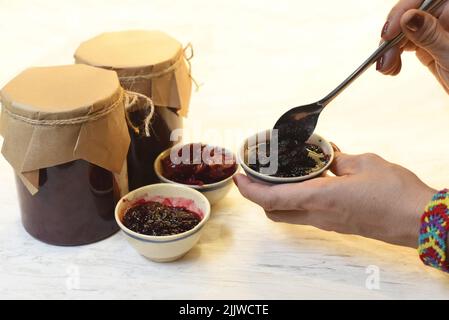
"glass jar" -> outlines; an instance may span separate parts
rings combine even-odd
[[[1,91],[2,104],[1,133],[4,138],[2,153],[16,171],[16,182],[23,224],[28,233],[40,240],[49,244],[68,246],[88,244],[104,239],[119,230],[114,217],[115,206],[120,197],[128,192],[126,168],[126,157],[130,141],[125,116],[124,90],[120,86],[116,73],[111,71],[80,65],[34,68],[26,70],[11,81]]]
[[[16,182],[23,224],[28,233],[34,237],[49,244],[66,245],[80,245],[92,243],[108,237],[118,231],[119,228],[114,219],[114,212],[115,204],[120,198],[120,192],[117,181],[113,174],[109,171],[83,160],[77,160],[64,164],[39,170],[39,191],[36,195],[32,195],[21,180],[16,175]]]
[[[128,178],[130,190],[134,190],[143,186],[160,182],[153,168],[153,163],[160,153],[173,146],[174,142],[169,139],[172,131],[182,126],[182,119],[171,108],[160,107],[154,106],[154,112],[151,119],[150,126],[150,134],[146,135],[143,129],[144,123],[149,111],[148,109],[139,109],[134,111],[128,110],[129,131],[131,139],[130,147],[127,158],[128,168]],[[133,128],[141,128],[137,131]]]
[[[154,31],[136,30],[104,33],[82,43],[74,54],[76,62],[100,67],[117,71],[122,87],[128,90],[142,94],[152,99],[154,103],[154,113],[152,117],[150,135],[144,135],[142,130],[134,130],[133,127],[140,128],[148,115],[148,109],[140,109],[128,112],[131,143],[127,159],[128,163],[129,184],[130,190],[159,182],[153,168],[153,163],[159,154],[174,145],[177,141],[170,141],[172,130],[181,129],[183,125],[183,117],[187,115],[188,108],[190,101],[192,82],[190,71],[190,57],[186,57],[185,50],[177,40],[160,31]]]

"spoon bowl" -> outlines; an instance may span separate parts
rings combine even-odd
[[[294,135],[299,140],[303,142],[307,141],[311,137],[315,130],[321,112],[324,108],[324,106],[318,102],[316,103],[307,105],[293,108],[280,117],[276,123],[273,129],[277,129],[280,135]]]

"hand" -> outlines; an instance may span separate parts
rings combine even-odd
[[[401,59],[401,55],[404,50],[409,51],[415,51],[418,58],[432,72],[449,94],[449,2],[442,5],[433,16],[422,11],[416,10],[421,4],[423,0],[401,0],[391,11],[382,31],[382,40],[391,40],[400,33],[401,29],[405,33],[406,39],[396,47],[387,52],[377,63],[377,70],[386,75],[396,75],[400,72],[402,64]]]
[[[342,233],[359,235],[392,243],[416,248],[418,243],[420,219],[425,207],[436,191],[427,186],[415,175],[407,169],[388,162],[374,154],[355,155],[348,155],[337,151],[335,160],[330,169],[336,176],[328,176],[307,181],[302,183],[268,186],[252,182],[248,177],[241,175],[236,176],[234,180],[243,196],[263,207],[268,217],[276,222],[281,222],[304,225],[310,225],[324,230]]]

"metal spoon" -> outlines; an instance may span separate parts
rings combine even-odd
[[[278,134],[293,137],[301,142],[307,141],[314,131],[316,127],[320,114],[327,105],[332,101],[382,56],[390,49],[398,44],[404,39],[405,36],[402,32],[392,40],[383,43],[368,59],[341,84],[324,98],[316,103],[293,108],[284,114],[275,124],[274,129],[279,129]],[[424,0],[419,10],[433,12],[441,6],[447,0]]]

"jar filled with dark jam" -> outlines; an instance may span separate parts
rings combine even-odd
[[[83,160],[77,160],[64,164],[39,170],[39,192],[33,196],[22,182],[20,178],[16,177],[16,181],[23,224],[26,230],[34,237],[47,243],[61,245],[81,245],[95,242],[104,239],[118,231],[118,226],[115,221],[114,214],[115,203],[120,199],[120,191],[115,177],[111,172]]]
[[[116,72],[83,65],[72,65],[56,67],[44,67],[27,69],[11,81],[1,90],[2,108],[0,127],[3,140],[2,154],[15,170],[17,190],[23,225],[28,233],[43,242],[55,245],[69,246],[89,244],[107,238],[119,229],[114,217],[115,206],[120,197],[128,192],[126,162],[130,141],[125,115],[125,91],[121,88]]]
[[[159,179],[156,175],[153,167],[153,163],[160,153],[173,146],[174,142],[170,140],[171,132],[176,129],[182,127],[182,119],[176,112],[170,108],[155,106],[153,114],[150,123],[150,134],[147,136],[144,129],[144,123],[149,112],[148,108],[132,111],[128,111],[128,118],[130,123],[129,130],[131,142],[127,160],[128,168],[128,178],[130,190],[134,190],[143,186],[158,183]],[[136,131],[134,128],[140,128]]]
[[[123,89],[149,97],[154,103],[154,111],[150,125],[150,134],[144,134],[143,126],[149,112],[148,108],[131,109],[127,111],[131,144],[128,155],[128,173],[130,190],[159,182],[153,168],[154,161],[160,153],[173,146],[177,141],[171,141],[171,134],[173,130],[182,128],[183,118],[187,113],[191,95],[192,79],[190,72],[190,60],[193,55],[187,56],[186,51],[179,41],[162,32],[153,30],[132,30],[130,31],[108,32],[99,35],[82,43],[75,52],[75,58],[76,62],[108,69],[116,71]]]

